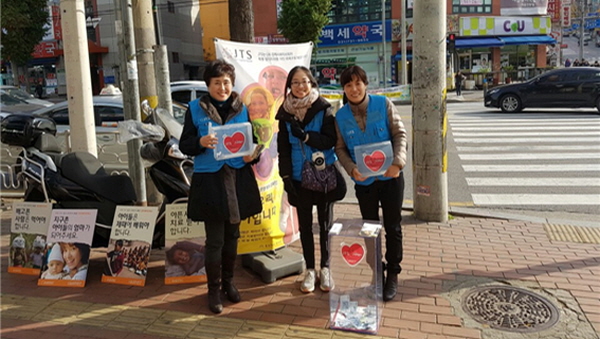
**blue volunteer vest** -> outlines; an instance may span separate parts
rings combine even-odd
[[[382,96],[369,94],[369,102],[367,108],[365,132],[361,130],[352,113],[349,104],[344,105],[336,114],[336,120],[339,130],[354,163],[357,163],[356,156],[354,150],[355,146],[392,140],[389,127],[389,123],[387,114],[386,97]],[[370,177],[361,182],[354,180],[356,184],[366,186],[371,184],[376,180],[390,180],[390,178],[381,175]]]
[[[304,155],[305,153],[307,160],[312,161],[312,153],[320,150],[307,145],[299,139],[292,135],[290,123],[286,122],[286,127],[288,131],[289,139],[291,146],[292,170],[293,168],[292,178],[297,181],[301,181],[302,177],[302,169],[305,158]],[[320,132],[323,123],[323,119],[325,114],[324,111],[320,111],[305,127],[304,130],[308,132],[309,131]],[[324,153],[326,166],[332,164],[337,161],[337,157],[333,148],[326,150],[320,152]],[[304,149],[304,154],[302,152],[302,146]]]
[[[199,154],[194,157],[194,172],[199,173],[213,173],[218,171],[226,164],[233,168],[237,169],[242,168],[245,164],[243,157],[239,157],[222,160],[216,160],[214,156],[214,150],[206,148],[205,151]],[[218,123],[211,119],[201,106],[199,103],[200,99],[197,99],[189,103],[193,122],[198,131],[198,135],[199,137],[207,135],[209,123],[215,125],[219,125]],[[248,122],[249,118],[247,110],[245,106],[243,106],[243,110],[239,113],[235,115],[225,123],[225,125],[239,123]]]

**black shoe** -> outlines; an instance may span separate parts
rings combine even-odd
[[[209,308],[213,313],[219,314],[223,311],[223,306],[221,301],[220,292],[219,290],[209,290],[208,294]]]
[[[224,282],[222,285],[222,290],[226,295],[228,300],[233,303],[237,303],[241,301],[241,298],[239,292],[233,283]]]
[[[387,277],[383,291],[383,299],[384,301],[388,301],[393,300],[397,293],[398,279],[398,274],[396,273],[389,273],[389,271]]]

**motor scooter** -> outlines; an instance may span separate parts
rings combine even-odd
[[[107,247],[116,205],[134,205],[137,199],[133,184],[127,175],[110,175],[96,157],[86,152],[63,153],[56,139],[56,123],[48,118],[20,115],[10,115],[1,121],[1,141],[9,145],[23,147],[17,166],[18,177],[25,186],[24,201],[53,202],[54,208],[73,209],[97,209],[98,211],[92,247]],[[146,129],[141,125],[137,127],[139,137],[147,141],[142,147],[147,160],[153,161],[149,169],[151,178],[160,191],[166,198],[161,208],[155,229],[152,247],[164,247],[164,204],[186,201],[189,190],[189,176],[185,175],[187,167],[191,176],[191,161],[178,150],[178,140],[172,136],[183,127],[174,119],[163,112],[155,114],[154,120],[158,123],[163,122],[172,132],[167,135],[156,135],[156,128]],[[150,148],[158,152],[149,152]]]

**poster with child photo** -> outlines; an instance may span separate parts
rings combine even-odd
[[[113,223],[101,281],[105,283],[109,283],[138,286],[144,286],[147,274],[151,250],[151,245],[158,212],[158,207],[126,206],[117,206],[113,220]]]
[[[10,273],[33,275],[39,276],[40,270],[44,264],[44,256],[46,252],[46,236],[50,218],[52,211],[52,205],[48,203],[14,202],[13,205],[13,210],[11,223],[10,248],[8,271]]]
[[[200,222],[193,222],[187,218],[187,208],[186,204],[171,204],[166,206],[165,224],[166,232],[166,239],[165,280],[165,285],[206,282],[205,259],[205,241],[204,224]]]
[[[86,282],[92,241],[94,233],[97,210],[56,209],[52,211],[47,232],[47,249],[45,260],[38,281],[38,286],[84,287]]]

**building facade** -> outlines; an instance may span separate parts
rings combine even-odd
[[[155,0],[156,4],[155,23],[157,42],[167,45],[171,80],[199,79],[204,61],[202,50],[202,29],[198,1],[173,2],[166,0]],[[85,0],[85,5],[89,59],[93,94],[97,95],[106,84],[120,85],[119,69],[120,65],[114,0]],[[60,4],[58,0],[48,1],[50,20],[48,33],[36,48],[27,70],[28,79],[19,79],[20,84],[29,83],[33,88],[37,82],[43,81],[46,94],[66,95],[66,80],[63,50]]]

